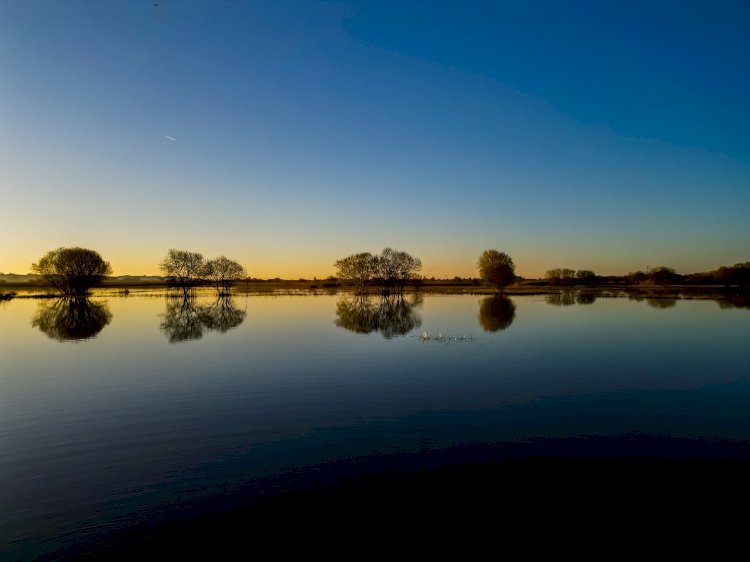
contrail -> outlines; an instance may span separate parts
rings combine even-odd
[[[171,141],[176,142],[176,139],[165,134],[163,134],[163,136]]]

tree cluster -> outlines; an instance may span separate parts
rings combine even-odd
[[[170,343],[177,343],[183,341],[201,339],[206,330],[223,333],[242,324],[246,316],[246,311],[237,308],[231,297],[222,296],[210,305],[200,305],[192,295],[168,298],[166,308],[160,328],[167,336]]]
[[[379,256],[367,252],[357,253],[338,260],[334,264],[337,270],[336,278],[352,281],[356,284],[358,292],[363,293],[368,285],[377,283],[381,286],[384,294],[388,294],[393,289],[397,289],[400,294],[404,288],[417,274],[421,270],[422,264],[420,259],[412,256],[406,252],[399,251],[386,247]]]
[[[618,280],[626,284],[657,285],[716,285],[750,287],[750,261],[729,266],[723,266],[713,271],[687,274],[683,275],[676,273],[674,269],[663,266],[649,268],[646,272],[640,271],[632,272]]]
[[[230,295],[232,285],[238,281],[247,277],[246,270],[239,263],[224,256],[206,261],[201,253],[174,249],[170,249],[165,257],[159,264],[160,268],[172,285],[182,288],[186,295],[192,287],[207,281],[215,287],[219,295]]]
[[[586,284],[592,284],[597,282],[598,277],[593,271],[585,269],[579,270],[575,270],[567,268],[557,268],[546,271],[544,278],[552,284],[561,285]]]

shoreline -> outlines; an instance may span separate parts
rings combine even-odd
[[[402,294],[447,294],[460,294],[490,296],[495,295],[514,296],[555,295],[570,293],[584,293],[604,298],[628,297],[719,300],[737,298],[750,299],[750,288],[738,286],[706,285],[646,285],[600,284],[560,285],[529,282],[506,287],[502,291],[476,284],[463,282],[426,281],[417,286],[406,286]],[[354,284],[345,282],[277,281],[262,281],[238,282],[232,289],[232,295],[283,294],[315,295],[324,294],[355,294]],[[162,291],[169,294],[180,291],[165,283],[126,283],[106,282],[92,290],[88,295],[126,296]],[[10,300],[14,298],[54,298],[62,296],[51,285],[22,283],[0,283],[0,300]],[[370,287],[364,296],[382,296],[378,287]],[[209,285],[196,285],[195,290],[208,292],[214,289]],[[398,295],[398,292],[392,292],[391,296]]]

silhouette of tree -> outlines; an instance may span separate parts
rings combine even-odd
[[[635,272],[631,272],[626,276],[624,277],[624,281],[628,284],[641,284],[648,280],[649,276],[645,273],[641,271],[637,271]]]
[[[41,258],[38,263],[31,264],[32,270],[42,276],[64,295],[70,295],[81,296],[86,294],[90,288],[98,284],[108,275],[112,273],[111,266],[95,251],[78,247],[62,248],[50,251]]]
[[[482,282],[501,291],[503,287],[511,283],[515,280],[515,266],[512,260],[508,254],[492,249],[483,251],[478,261],[479,275]]]
[[[485,332],[494,332],[507,329],[512,323],[515,317],[515,305],[512,300],[502,295],[496,295],[480,299],[479,312],[479,322]]]
[[[229,295],[231,291],[231,287],[238,281],[248,276],[247,272],[240,264],[224,256],[220,256],[206,262],[203,269],[202,276],[209,280],[216,288],[219,296]]]
[[[395,278],[400,293],[403,293],[404,286],[421,270],[422,264],[420,259],[412,256],[406,252],[400,251],[394,251],[393,258],[395,261],[395,269],[396,273]]]
[[[374,261],[375,265],[375,275],[383,280],[383,290],[384,294],[389,294],[391,289],[395,284],[398,288],[401,294],[405,285],[422,267],[421,260],[412,256],[406,252],[400,251],[387,247],[382,252]]]
[[[592,284],[596,282],[597,278],[596,274],[592,270],[580,270],[576,271],[575,276],[577,280],[581,283],[586,284]]]
[[[336,261],[334,265],[337,269],[336,277],[341,279],[355,281],[357,288],[357,292],[363,293],[369,281],[376,271],[376,258],[368,252],[354,254]]]
[[[747,286],[750,285],[750,262],[746,262],[742,263],[738,263],[730,267],[721,267],[715,271],[711,273],[716,283],[722,284],[726,286],[733,285]]]
[[[557,268],[549,270],[545,273],[545,278],[554,284],[570,284],[575,277],[575,271],[571,269],[567,268]]]
[[[652,268],[647,271],[650,281],[654,284],[662,285],[675,284],[681,280],[681,276],[677,274],[674,269],[662,266],[658,267]]]
[[[112,316],[106,304],[102,302],[95,303],[85,298],[60,298],[53,301],[40,302],[36,313],[32,320],[32,326],[38,328],[50,338],[60,341],[80,340],[92,338],[102,330],[111,320]]]
[[[198,253],[173,249],[169,249],[167,256],[159,264],[160,268],[168,278],[169,282],[183,289],[185,296],[191,288],[195,286],[205,272],[205,263],[202,254]]]
[[[406,252],[395,250],[391,248],[385,248],[381,254],[376,256],[366,252],[351,255],[335,262],[338,278],[354,281],[357,285],[357,292],[363,293],[369,281],[374,278],[381,280],[383,285],[383,294],[389,294],[392,287],[398,287],[399,293],[403,293],[404,287],[416,274],[422,267],[421,260],[412,256]]]

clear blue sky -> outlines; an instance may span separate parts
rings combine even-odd
[[[750,2],[707,2],[299,2],[81,1],[2,0],[0,10],[0,271],[23,273],[48,249],[76,244],[98,250],[120,274],[158,273],[157,263],[171,247],[233,257],[257,277],[328,276],[339,256],[391,246],[421,257],[426,275],[475,275],[477,255],[489,247],[509,252],[522,275],[537,276],[554,267],[589,268],[606,275],[665,264],[685,273],[750,259]]]

